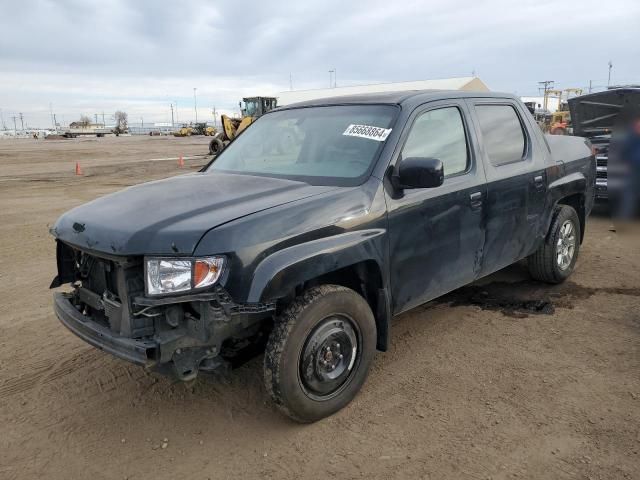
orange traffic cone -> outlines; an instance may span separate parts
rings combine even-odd
[[[180,155],[178,161],[178,167],[184,167],[184,160],[182,155]]]
[[[81,168],[79,162],[76,162],[75,171],[75,175],[79,176],[83,175],[82,169]]]

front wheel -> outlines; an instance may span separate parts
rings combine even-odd
[[[527,260],[531,276],[537,280],[555,284],[560,283],[570,276],[574,269],[578,256],[580,245],[581,226],[578,215],[572,207],[565,205],[559,205],[556,209],[552,223],[546,239],[542,246]]]
[[[264,362],[265,385],[273,400],[283,413],[298,422],[309,423],[331,415],[345,406],[355,397],[366,379],[371,361],[375,353],[376,339],[376,324],[369,305],[359,294],[345,287],[332,285],[322,285],[308,290],[289,305],[278,319],[268,341]]]
[[[220,153],[224,148],[224,143],[220,139],[216,137],[211,140],[209,144],[209,153],[212,155],[216,155]]]

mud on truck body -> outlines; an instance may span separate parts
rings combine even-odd
[[[65,213],[50,230],[57,240],[58,274],[51,287],[69,284],[72,288],[54,294],[55,311],[63,324],[85,341],[123,359],[188,380],[201,371],[216,371],[264,350],[265,387],[278,407],[293,419],[307,423],[330,415],[350,402],[364,382],[375,351],[388,349],[392,317],[527,257],[533,277],[556,284],[568,277],[574,268],[594,195],[595,165],[589,143],[578,137],[545,137],[521,102],[511,95],[437,91],[415,91],[323,99],[280,108],[261,117],[200,172],[135,186],[90,202]]]

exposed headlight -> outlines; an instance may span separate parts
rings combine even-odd
[[[212,285],[219,279],[225,260],[221,257],[203,257],[190,259],[174,258],[146,258],[146,289],[148,295],[157,295],[184,292],[194,289],[199,289]]]

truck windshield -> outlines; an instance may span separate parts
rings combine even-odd
[[[370,172],[389,134],[398,108],[386,105],[348,105],[299,108],[273,112],[261,117],[224,150],[209,167],[207,171],[215,171],[286,178],[303,181],[315,185],[351,186],[361,184]]]

